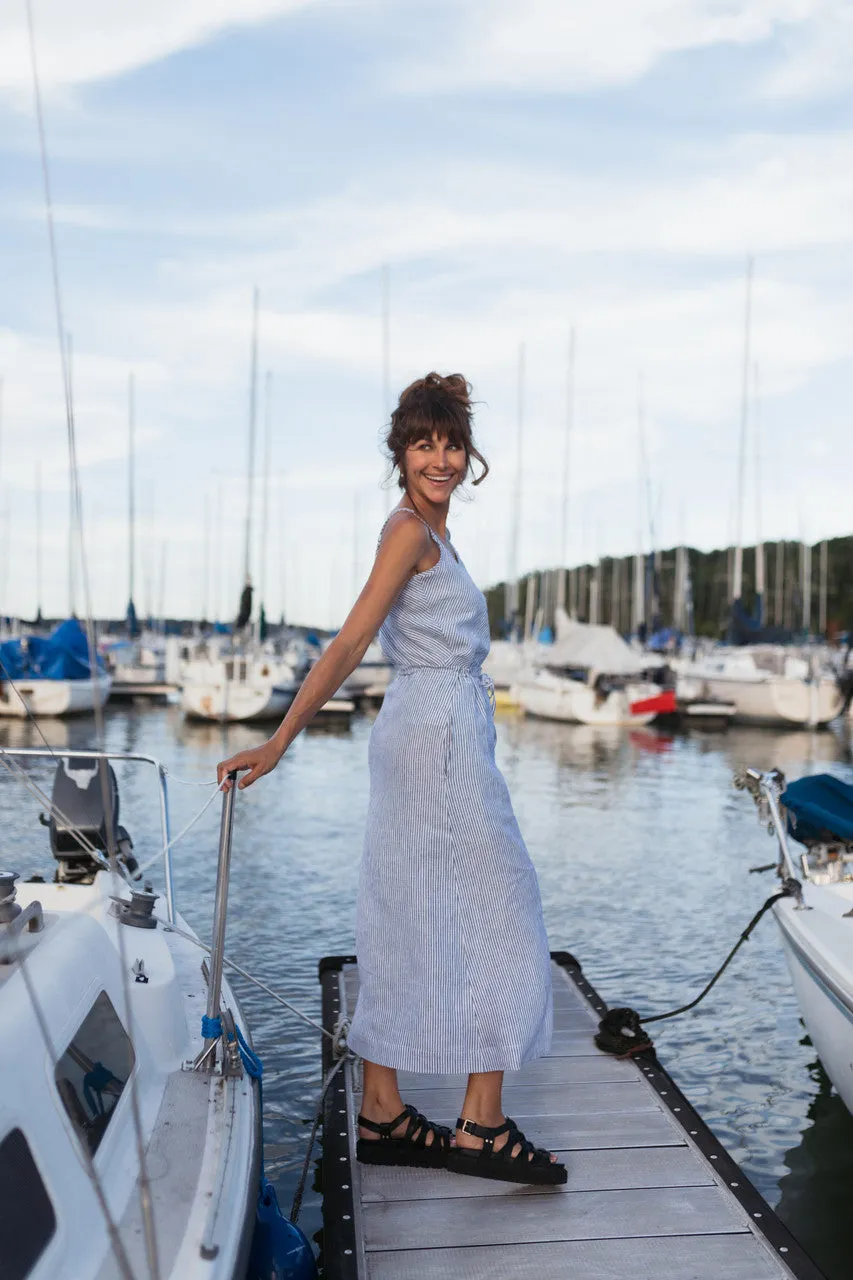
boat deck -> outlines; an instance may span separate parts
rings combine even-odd
[[[652,1056],[624,1062],[598,1051],[592,1039],[605,1006],[568,953],[555,953],[553,969],[555,1018],[552,1054],[506,1076],[504,1105],[530,1139],[557,1152],[568,1168],[568,1185],[557,1188],[526,1187],[436,1171],[360,1166],[354,1158],[358,1104],[356,1071],[348,1063],[334,1080],[326,1097],[322,1175],[324,1203],[323,1275],[331,1280],[552,1280],[772,1280],[823,1280],[820,1273]],[[403,1097],[437,1122],[454,1125],[464,1086],[464,1077],[400,1075]],[[324,1025],[331,1031],[341,1017],[351,1017],[359,985],[355,957],[334,957],[321,962]],[[331,1051],[324,1046],[324,1067],[332,1065]]]

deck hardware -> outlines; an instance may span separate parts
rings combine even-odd
[[[22,934],[40,932],[44,927],[44,918],[42,904],[36,900],[32,902],[25,908],[21,908],[16,901],[15,881],[18,877],[18,873],[2,871],[0,875],[0,963],[8,963],[15,959],[17,952],[18,939]],[[3,943],[9,944],[7,949],[3,947]]]
[[[158,921],[153,914],[154,906],[159,896],[149,886],[142,890],[130,889],[130,901],[123,897],[114,896],[113,900],[117,904],[115,913],[120,923],[130,927],[142,929],[156,929]]]
[[[242,1077],[244,1073],[242,1060],[240,1056],[235,1024],[233,1015],[229,1009],[223,1007],[219,1016],[223,1027],[223,1054],[222,1073],[224,1077]]]
[[[135,982],[141,984],[146,984],[150,981],[145,969],[144,961],[141,959],[136,959],[131,967],[131,971],[134,975]]]

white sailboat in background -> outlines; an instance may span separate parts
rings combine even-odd
[[[225,722],[281,719],[291,704],[298,689],[297,672],[287,658],[276,653],[271,646],[262,646],[257,637],[258,628],[252,622],[251,558],[257,387],[259,294],[256,287],[253,298],[247,489],[244,560],[244,587],[234,633],[247,635],[245,643],[225,651],[202,646],[184,663],[181,707],[188,718]],[[268,376],[266,386],[264,500],[262,518],[263,543],[266,539],[268,476],[271,423],[271,384]],[[262,549],[262,591],[265,586],[266,545]]]
[[[556,611],[557,640],[539,658],[525,667],[515,684],[513,692],[520,706],[531,716],[574,723],[605,725],[647,725],[658,715],[675,710],[674,693],[664,689],[651,677],[663,665],[660,659],[636,653],[611,626],[586,624],[571,620],[562,608]]]
[[[833,668],[816,646],[798,648],[788,645],[758,642],[750,644],[722,646],[687,664],[678,664],[680,675],[700,684],[706,696],[731,702],[735,708],[735,722],[771,726],[819,728],[827,725],[841,713],[845,698]],[[732,565],[731,602],[733,624],[739,618],[745,618],[742,607],[743,585],[743,517],[746,461],[750,413],[749,390],[753,269],[752,257],[747,262],[745,306],[735,543]],[[765,564],[761,534],[759,449],[756,438],[756,618],[746,622],[755,629],[757,642],[764,619]],[[811,577],[809,548],[805,548],[802,563],[803,630],[808,633],[810,626]]]

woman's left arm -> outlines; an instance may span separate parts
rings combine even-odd
[[[340,630],[307,675],[284,719],[273,737],[259,747],[240,752],[217,766],[218,782],[228,789],[227,774],[233,771],[249,769],[238,785],[241,790],[274,769],[295,738],[358,666],[400,591],[410,577],[424,550],[428,537],[422,525],[412,519],[401,522],[383,537],[370,577]]]

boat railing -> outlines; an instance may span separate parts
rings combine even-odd
[[[804,856],[798,864],[791,849],[788,839],[787,824],[782,813],[780,799],[785,783],[784,775],[778,770],[763,771],[748,767],[735,774],[734,783],[738,789],[749,791],[756,803],[761,820],[767,823],[769,829],[777,837],[782,865],[787,876],[792,879],[809,878],[809,869],[807,860]]]
[[[22,748],[0,747],[0,757],[60,759],[74,759],[134,762],[147,764],[153,767],[157,774],[160,823],[163,851],[162,856],[167,917],[170,924],[175,924],[175,907],[167,776],[167,771],[164,765],[154,757],[146,754],[112,751],[101,751],[86,749],[44,747]]]

